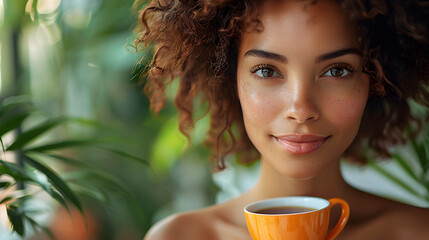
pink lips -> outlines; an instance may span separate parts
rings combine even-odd
[[[279,136],[275,136],[275,138],[280,145],[286,150],[292,153],[297,154],[305,154],[313,152],[319,149],[329,137],[325,137],[313,135],[309,135],[291,134],[292,135]]]

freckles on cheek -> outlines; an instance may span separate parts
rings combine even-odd
[[[353,124],[360,121],[365,107],[366,101],[364,101],[360,98],[355,98],[351,97],[349,98],[341,98],[331,99],[331,117],[335,119],[335,122],[341,122],[347,124]]]
[[[274,99],[264,94],[256,93],[252,93],[246,92],[240,97],[243,110],[243,115],[249,119],[247,120],[253,121],[257,121],[263,119],[269,118],[273,113],[275,111],[274,106]]]

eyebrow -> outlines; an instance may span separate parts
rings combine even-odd
[[[316,62],[319,62],[334,58],[348,54],[356,54],[361,56],[362,54],[360,50],[356,48],[345,48],[343,49],[335,50],[335,51],[324,54],[321,55],[316,58]]]
[[[269,59],[270,59],[284,63],[288,63],[287,57],[284,56],[279,54],[262,50],[258,49],[251,49],[244,54],[245,57],[249,56],[258,57]],[[359,49],[355,48],[342,48],[344,49],[335,50],[335,51],[324,54],[321,55],[317,57],[315,62],[319,62],[334,58],[348,54],[353,54],[362,55],[361,51]]]
[[[244,54],[245,57],[250,56],[259,57],[263,58],[270,59],[284,63],[287,63],[287,59],[285,56],[271,52],[266,51],[257,49],[251,49]]]

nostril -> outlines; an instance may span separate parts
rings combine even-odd
[[[316,121],[319,117],[318,114],[314,113],[308,114],[304,114],[300,113],[300,114],[295,113],[293,114],[290,113],[285,115],[285,119],[291,120],[295,121],[299,123],[304,123],[312,121]]]
[[[314,120],[316,118],[313,114],[313,116],[310,116],[306,119],[309,120]]]

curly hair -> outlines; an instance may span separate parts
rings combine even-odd
[[[205,142],[211,149],[219,171],[225,168],[224,158],[229,154],[236,153],[242,163],[249,163],[260,157],[245,132],[236,86],[236,73],[238,40],[244,31],[260,31],[264,28],[258,18],[258,9],[262,1],[248,0],[153,0],[139,11],[139,25],[134,46],[155,46],[155,52],[147,72],[147,80],[144,89],[150,100],[151,110],[158,114],[165,104],[164,93],[167,85],[177,78],[180,82],[178,91],[175,97],[175,104],[179,112],[179,128],[188,138],[199,116],[194,116],[195,110],[205,102],[210,103],[207,112],[210,118],[210,128]],[[429,11],[429,5],[426,1],[406,0],[359,0],[341,1],[337,1],[355,22],[363,55],[364,71],[370,78],[370,94],[358,135],[346,152],[346,156],[359,157],[363,146],[367,146],[374,150],[380,157],[389,157],[389,146],[405,143],[407,138],[404,130],[413,122],[421,127],[422,120],[413,116],[410,110],[409,99],[429,107],[429,32],[427,22]]]

